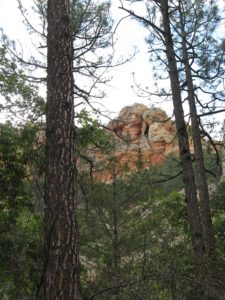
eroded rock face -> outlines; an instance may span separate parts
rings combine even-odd
[[[117,118],[109,123],[108,126],[111,129],[120,137],[126,138],[126,137],[135,142],[135,140],[139,139],[142,130],[143,114],[146,110],[147,108],[145,105],[141,104],[136,104],[136,103],[133,105],[124,107],[120,112],[118,118]]]
[[[122,176],[145,169],[157,164],[163,164],[167,155],[171,153],[178,153],[178,146],[176,138],[176,131],[174,123],[169,118],[164,111],[158,108],[149,108],[142,104],[135,103],[134,105],[125,107],[121,110],[117,118],[108,124],[108,128],[110,129],[114,146],[110,152],[106,154],[97,149],[88,150],[86,154],[94,162],[93,171],[93,177],[99,181],[110,182],[114,176]]]

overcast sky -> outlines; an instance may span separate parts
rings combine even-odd
[[[149,57],[147,45],[145,43],[146,31],[140,24],[128,18],[120,24],[117,30],[117,37],[116,52],[118,56],[121,55],[125,58],[134,51],[134,48],[137,47],[138,53],[133,61],[112,70],[108,75],[113,77],[113,80],[109,83],[107,87],[103,87],[108,95],[106,97],[102,102],[106,110],[118,113],[121,108],[127,105],[131,105],[136,102],[140,102],[149,106],[158,100],[157,98],[151,97],[151,102],[147,99],[140,98],[132,91],[131,87],[134,83],[132,73],[135,73],[136,81],[144,87],[148,87],[150,91],[153,91],[154,81],[152,75],[152,67],[149,61]],[[17,0],[0,0],[0,26],[9,37],[9,38],[17,41],[21,41],[22,46],[29,47],[30,39],[22,22],[22,17],[18,9],[18,5]],[[120,0],[112,0],[112,9],[111,7],[112,17],[116,22],[125,15],[123,11],[118,8],[120,5]],[[172,113],[172,103],[163,103],[162,106],[156,102],[155,106],[160,106],[167,111],[168,115]],[[32,0],[21,0],[24,6],[29,9],[33,2]],[[31,20],[35,25],[35,15],[31,15]],[[217,0],[222,4],[223,0]]]
[[[143,84],[143,86],[153,86],[152,69],[148,59],[149,56],[147,52],[148,50],[144,40],[146,33],[144,29],[136,22],[127,19],[123,21],[118,28],[117,33],[117,37],[118,39],[116,47],[118,55],[123,55],[125,59],[129,54],[133,53],[135,47],[138,47],[138,53],[133,61],[126,64],[127,65],[117,67],[108,74],[113,77],[113,79],[108,86],[103,88],[106,91],[107,95],[103,103],[107,110],[117,112],[124,106],[133,104],[135,102],[141,102],[150,105],[149,101],[147,99],[143,99],[135,95],[131,88],[133,84],[133,78],[132,73],[134,73],[138,82]],[[21,44],[28,47],[29,39],[30,39],[22,22],[22,18],[18,8],[17,0],[0,0],[0,26],[9,37],[9,38],[17,41],[21,41]],[[113,0],[113,2],[111,10],[113,19],[117,22],[125,13],[117,8],[120,6],[119,0]],[[25,7],[29,8],[32,2],[31,0],[21,0]]]

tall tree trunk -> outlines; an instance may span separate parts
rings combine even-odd
[[[199,196],[201,208],[201,217],[203,232],[204,240],[207,253],[209,256],[214,253],[215,247],[215,243],[212,222],[210,209],[209,198],[209,194],[204,162],[203,151],[199,123],[196,106],[195,99],[193,80],[192,76],[187,47],[185,29],[183,19],[183,15],[180,6],[179,8],[181,29],[182,31],[182,57],[184,62],[186,79],[188,92],[188,100],[190,111],[191,121],[192,135],[194,147],[194,151],[196,162],[196,176],[198,181],[199,189]]]
[[[114,291],[114,298],[115,300],[119,300],[120,299],[119,292],[120,294],[120,289],[118,288],[120,281],[120,259],[119,240],[119,234],[118,229],[119,231],[118,224],[118,212],[119,208],[117,203],[118,199],[117,200],[116,183],[116,174],[114,174],[113,182],[112,187],[113,188],[112,195],[112,211],[113,223],[112,230],[113,228],[112,237],[112,249],[114,276],[114,284],[116,287]]]
[[[80,299],[79,294],[79,263],[78,259],[79,243],[76,215],[75,161],[74,120],[73,79],[72,66],[73,68],[73,45],[70,15],[70,0],[48,0],[47,16],[48,22],[48,36],[47,41],[48,53],[47,86],[47,104],[46,127],[46,162],[45,185],[45,235],[44,239],[45,247],[45,268],[42,299],[51,300],[71,300]]]
[[[185,197],[187,205],[188,219],[190,228],[192,243],[196,261],[199,277],[204,288],[200,291],[202,294],[202,299],[207,299],[205,291],[208,290],[208,276],[205,270],[205,252],[206,252],[204,243],[202,227],[197,197],[197,192],[192,164],[188,136],[184,116],[180,86],[179,77],[174,49],[169,17],[168,6],[168,0],[161,0],[160,5],[162,16],[164,34],[166,51],[167,56],[169,73],[173,98],[173,102],[176,126],[179,145],[179,148],[182,165],[183,175],[183,179],[185,190]]]

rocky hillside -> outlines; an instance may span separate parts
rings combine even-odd
[[[113,143],[112,149],[108,153],[104,153],[96,147],[88,150],[85,154],[89,160],[93,162],[93,176],[96,180],[101,181],[108,182],[112,180],[114,175],[119,176],[123,176],[132,172],[137,172],[144,169],[147,169],[151,166],[158,164],[163,164],[167,155],[172,153],[177,154],[178,152],[178,146],[176,138],[176,130],[174,122],[168,117],[164,111],[158,108],[149,108],[142,104],[135,103],[134,105],[124,107],[120,112],[117,118],[110,122],[107,127],[108,127]]]

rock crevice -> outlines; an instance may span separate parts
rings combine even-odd
[[[167,155],[173,153],[178,154],[178,146],[176,138],[176,129],[173,122],[162,109],[153,107],[149,108],[142,104],[135,103],[134,105],[124,107],[120,112],[117,118],[109,123],[107,127],[109,128],[114,142],[114,148],[107,154],[98,149],[87,150],[86,154],[94,162],[93,171],[94,178],[99,181],[110,182],[114,176],[126,176],[124,175],[147,169],[156,164],[163,164]]]

